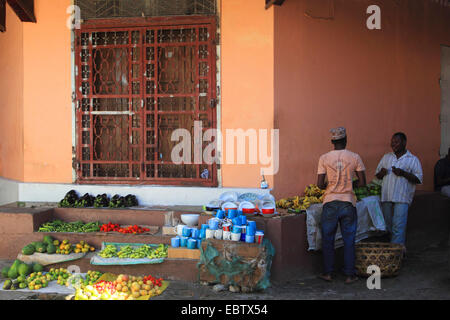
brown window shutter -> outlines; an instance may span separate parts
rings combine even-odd
[[[0,0],[0,32],[2,32],[6,31],[6,0]]]
[[[21,21],[26,22],[36,22],[36,19],[34,11],[34,0],[7,0],[8,3],[15,12],[18,17],[19,17]]]

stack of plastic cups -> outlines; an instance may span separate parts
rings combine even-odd
[[[231,235],[231,240],[234,241],[239,241],[241,237],[241,227],[239,226],[233,226],[233,227]]]
[[[199,238],[200,236],[200,230],[196,229],[197,228],[192,228],[191,231],[191,237],[195,239]]]
[[[248,221],[248,223],[246,232],[246,242],[249,243],[253,243],[255,242],[256,224],[254,221]]]
[[[258,244],[262,244],[262,243],[264,236],[264,232],[261,230],[257,230],[255,234],[255,242]]]
[[[224,224],[223,223],[222,229],[223,227],[223,240],[231,240],[231,237],[232,225],[228,223]]]
[[[177,248],[180,247],[180,240],[181,240],[179,236],[177,236],[171,239],[171,245],[173,248]]]
[[[208,229],[209,225],[207,224],[202,224],[199,237],[201,239],[205,239],[206,237],[206,229]]]
[[[247,226],[248,225],[242,225],[241,228],[241,239],[239,239],[243,242],[247,241],[246,240]]]

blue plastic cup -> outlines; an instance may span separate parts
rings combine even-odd
[[[254,236],[255,236],[256,232],[256,227],[251,226],[247,226],[247,235]]]
[[[184,228],[183,226],[182,232],[182,236],[185,237],[190,237],[191,235],[191,228],[190,228],[186,226]]]
[[[200,249],[202,241],[201,239],[197,239],[197,249]]]
[[[255,239],[255,236],[249,235],[247,234],[245,238],[245,242],[248,243],[254,243]]]
[[[206,237],[206,229],[201,228],[203,229],[200,230],[199,237],[201,239],[207,238]]]
[[[242,216],[243,215],[243,211],[242,210],[238,210],[238,216]]]
[[[180,247],[180,239],[179,237],[175,237],[171,239],[171,245],[173,248],[177,248]]]
[[[189,240],[188,238],[187,247],[189,249],[196,249],[197,247],[197,240],[195,239],[190,238]]]
[[[236,225],[234,225],[232,231],[234,233],[241,233],[241,227]]]
[[[199,238],[200,234],[200,230],[199,230],[195,228],[194,228],[192,229],[191,230],[191,237],[196,239]]]
[[[256,230],[256,222],[254,221],[247,220],[249,221],[247,221],[248,227],[253,228]]]
[[[241,221],[241,225],[247,225],[247,217],[244,215],[243,215],[239,216],[239,217]]]
[[[236,217],[237,218],[233,218],[232,220],[232,224],[235,226],[239,226],[241,225],[241,221],[240,219]]]
[[[213,230],[217,230],[219,225],[219,220],[217,218],[213,218],[208,221],[209,223],[209,229]]]
[[[216,218],[220,219],[224,219],[225,215],[225,212],[222,210],[218,210],[216,216]]]
[[[228,211],[228,217],[229,219],[233,219],[233,218],[237,217],[238,211],[235,209],[231,209],[229,210]]]
[[[188,239],[187,237],[181,237],[180,242],[180,246],[183,247],[187,247]]]

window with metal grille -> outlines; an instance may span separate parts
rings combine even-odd
[[[79,6],[81,10],[81,17],[83,20],[107,18],[128,17],[145,17],[168,16],[210,15],[216,14],[216,0],[76,0],[75,4]]]
[[[173,17],[169,19],[127,18],[111,20],[101,19],[84,23],[76,33],[75,47],[76,51],[77,121],[77,181],[83,183],[166,184],[217,186],[216,164],[196,164],[193,153],[191,162],[179,164],[172,163],[171,154],[176,143],[170,138],[175,129],[185,129],[191,133],[193,151],[194,147],[194,122],[199,121],[204,131],[216,127],[216,111],[215,107],[216,91],[216,50],[215,46],[216,26],[214,16]],[[208,145],[201,142],[203,149]]]

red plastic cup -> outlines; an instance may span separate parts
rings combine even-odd
[[[259,232],[259,231],[255,233],[255,242],[258,244],[262,244],[263,238],[264,238],[264,234],[263,232]]]

